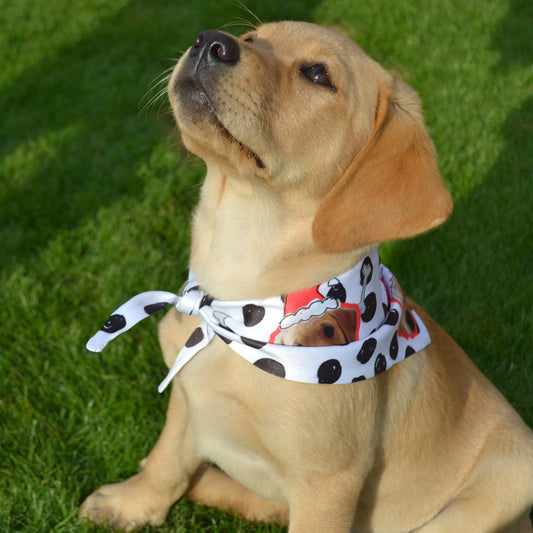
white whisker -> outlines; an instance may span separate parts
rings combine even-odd
[[[258,16],[248,7],[246,6],[242,0],[238,0],[238,3],[240,7],[254,19],[255,19],[256,23],[257,24],[254,24],[248,21],[248,23],[252,29],[256,29],[257,27],[258,26],[262,24],[262,22]]]
[[[149,88],[139,102],[140,109],[137,116],[139,116],[159,102],[160,104],[158,111],[160,111],[163,105],[162,98],[166,93],[168,84],[176,63],[177,59],[172,59],[172,65],[156,76],[150,84]]]

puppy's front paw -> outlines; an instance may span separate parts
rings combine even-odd
[[[146,525],[158,526],[163,524],[170,508],[170,504],[164,501],[161,494],[152,490],[139,474],[123,482],[103,486],[88,497],[83,503],[80,509],[79,516],[98,524],[104,524],[112,528],[130,531]]]

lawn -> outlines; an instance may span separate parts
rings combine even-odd
[[[224,28],[239,33],[254,17],[235,0],[87,0],[75,3],[69,0],[0,0],[0,284],[3,294],[0,309],[0,531],[5,532],[82,532],[99,530],[76,519],[78,503],[100,484],[129,477],[157,438],[163,422],[168,393],[159,396],[157,386],[165,373],[156,338],[156,318],[151,318],[98,355],[85,352],[85,343],[109,312],[133,294],[150,289],[177,290],[186,276],[189,239],[189,217],[203,175],[203,164],[181,150],[164,95],[158,98],[161,77],[203,28]],[[459,342],[529,423],[533,425],[533,229],[533,4],[528,0],[417,1],[387,0],[249,0],[246,5],[262,20],[301,19],[340,27],[375,58],[415,87],[423,100],[427,122],[439,154],[441,170],[455,200],[455,213],[443,228],[413,240],[385,245],[381,254],[409,294],[424,305]],[[167,524],[158,531],[201,532],[281,532],[281,527],[248,524],[231,516],[182,501],[172,509]]]

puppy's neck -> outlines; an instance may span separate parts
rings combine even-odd
[[[200,200],[193,219],[191,266],[203,290],[218,299],[235,300],[251,298],[263,298],[293,292],[322,282],[347,270],[360,259],[367,249],[332,255],[319,251],[312,238],[312,223],[319,201],[310,197],[305,191],[292,189],[280,190],[258,180],[246,180],[208,171],[202,189]]]

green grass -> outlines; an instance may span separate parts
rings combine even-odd
[[[204,166],[179,150],[165,101],[140,112],[142,99],[157,78],[191,42],[198,30],[252,18],[236,1],[62,0],[0,0],[0,246],[0,530],[8,532],[97,531],[75,518],[80,501],[100,484],[128,477],[155,441],[164,419],[166,399],[155,390],[165,371],[156,341],[154,317],[100,355],[86,353],[84,344],[108,313],[132,294],[149,289],[178,289],[187,267],[189,218]],[[439,153],[442,172],[457,204],[452,218],[443,228],[414,240],[386,245],[381,253],[410,295],[419,301],[450,331],[529,423],[533,423],[532,227],[533,81],[533,9],[530,0],[363,1],[359,0],[251,0],[247,4],[263,21],[287,18],[340,26],[370,54],[415,87],[423,98],[427,121]],[[218,532],[280,532],[280,527],[248,525],[227,514],[179,502],[161,531]]]

